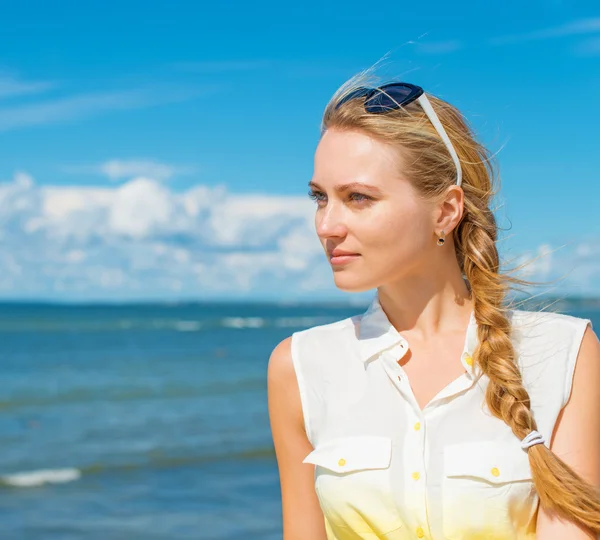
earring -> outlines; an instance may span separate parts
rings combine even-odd
[[[445,240],[445,233],[446,232],[442,231],[440,236],[437,241],[437,245],[441,246],[442,245],[444,244]]]

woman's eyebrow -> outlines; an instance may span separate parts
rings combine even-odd
[[[340,193],[352,189],[367,189],[377,193],[377,194],[384,195],[380,188],[372,185],[360,182],[351,182],[344,184],[338,184],[334,186],[334,190]],[[308,186],[314,189],[322,189],[317,183],[313,181],[309,181]]]

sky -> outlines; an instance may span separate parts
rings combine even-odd
[[[499,162],[502,189],[494,207],[500,229],[499,252],[507,268],[528,262],[518,276],[546,284],[535,292],[600,297],[600,104],[600,5],[595,1],[466,2],[384,3],[306,1],[301,3],[152,1],[34,2],[2,2],[0,73],[0,300],[98,301],[236,299],[294,300],[320,298],[352,300],[352,295],[338,290],[314,229],[315,203],[306,196],[323,111],[330,97],[349,77],[387,57],[376,73],[382,78],[409,81],[458,107]]]

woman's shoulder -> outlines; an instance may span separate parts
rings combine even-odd
[[[328,336],[342,335],[354,330],[356,322],[360,320],[360,315],[354,315],[345,318],[326,323],[313,325],[294,332],[293,335],[301,336],[303,338],[310,338],[321,339]]]
[[[517,351],[521,368],[540,376],[540,369],[553,371],[556,377],[562,372],[570,372],[574,362],[587,326],[592,324],[590,319],[557,312],[516,310],[512,312],[511,323],[511,335]]]
[[[557,338],[564,337],[564,334],[581,333],[589,323],[590,327],[593,323],[588,318],[557,312],[538,310],[516,310],[511,310],[511,325],[514,333],[523,336]]]
[[[354,356],[353,351],[358,347],[357,328],[357,323],[360,319],[360,315],[353,315],[346,318],[323,324],[314,325],[295,332],[291,335],[291,353],[296,363],[302,364],[307,371],[315,371],[319,373],[319,377],[323,375],[323,370],[334,369],[342,363],[347,364],[349,358]]]
[[[590,319],[557,312],[514,310],[512,318],[513,336],[520,368],[525,386],[529,392],[533,402],[538,408],[550,408],[555,414],[565,403],[570,391],[570,387],[577,358],[586,329],[593,324]]]

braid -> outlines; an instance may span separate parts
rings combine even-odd
[[[489,379],[489,384],[486,391],[486,402],[492,414],[505,422],[520,440],[537,427],[530,406],[530,398],[523,384],[521,373],[515,359],[515,353],[511,340],[511,326],[503,304],[508,287],[506,282],[523,282],[516,278],[499,273],[499,259],[496,243],[497,228],[494,216],[487,206],[486,198],[474,198],[481,206],[477,209],[470,200],[462,221],[455,231],[456,250],[462,253],[463,268],[473,294],[474,312],[478,327],[479,344],[474,354],[474,360]],[[527,450],[534,484],[542,506],[568,519],[574,519],[595,533],[600,534],[600,491],[584,480],[570,467],[543,445],[534,445]]]

